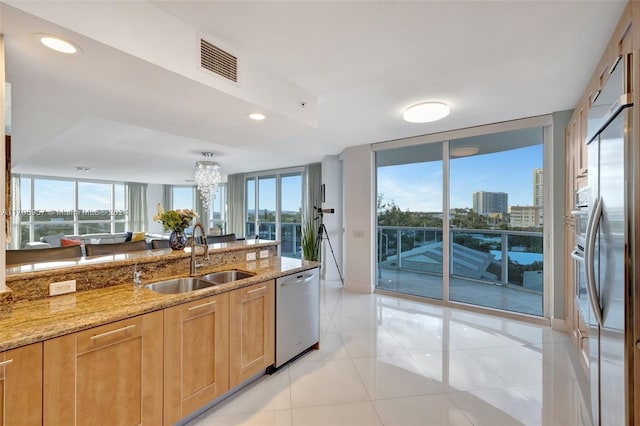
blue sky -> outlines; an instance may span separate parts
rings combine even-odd
[[[533,169],[543,167],[542,144],[528,147],[496,153],[457,158],[452,159],[450,166],[451,196],[451,208],[473,207],[472,194],[477,191],[507,192],[509,205],[533,205]],[[378,168],[378,193],[383,195],[383,200],[387,202],[393,200],[402,210],[419,211],[442,211],[442,161],[426,162]]]
[[[451,208],[472,207],[472,193],[478,191],[505,192],[509,193],[509,205],[531,205],[533,196],[532,179],[533,169],[542,167],[542,144],[518,149],[483,155],[455,158],[451,162]],[[394,201],[402,210],[419,211],[442,211],[442,161],[426,162],[378,168],[378,193],[383,193],[385,201]],[[37,193],[41,195],[36,200],[34,209],[69,209],[73,204],[72,182],[38,180]],[[110,209],[110,201],[106,184],[82,183],[80,197],[81,208],[98,209]],[[287,211],[298,211],[301,205],[301,176],[282,176],[282,210]],[[260,209],[276,210],[275,178],[264,179],[260,180]],[[174,205],[191,206],[191,189],[186,187],[183,194],[176,190]],[[29,193],[23,185],[23,199],[29,197]],[[124,199],[121,193],[116,199]],[[117,204],[116,209],[125,207]]]

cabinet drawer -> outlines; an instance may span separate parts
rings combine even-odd
[[[218,297],[215,296],[206,298],[187,303],[182,306],[181,313],[184,320],[215,312],[219,309],[219,302]]]
[[[130,319],[120,321],[80,332],[76,336],[76,346],[78,354],[104,347],[115,343],[134,338],[139,338],[142,334],[142,317],[138,316]]]
[[[247,287],[238,290],[236,290],[240,292],[240,298],[242,301],[249,300],[259,297],[264,297],[268,290],[268,284],[271,282],[263,282]]]

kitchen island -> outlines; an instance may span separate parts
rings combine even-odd
[[[130,253],[122,259],[112,259],[108,267],[127,271],[129,282],[111,285],[105,271],[97,274],[102,282],[94,288],[60,296],[38,297],[23,289],[25,282],[8,278],[7,283],[19,283],[10,306],[0,316],[0,370],[9,378],[3,382],[5,395],[15,395],[17,399],[7,398],[3,408],[8,414],[27,411],[35,412],[33,424],[106,424],[110,422],[140,424],[173,424],[205,407],[264,372],[274,361],[275,278],[319,267],[318,263],[279,257],[270,249],[268,257],[250,261],[240,260],[248,250],[269,248],[269,242],[259,247],[241,242],[210,249],[211,259],[198,273],[234,269],[254,273],[251,277],[181,294],[160,294],[141,286],[133,287],[131,269],[143,270],[143,284],[189,274],[185,267],[185,253],[148,253],[142,258]],[[29,272],[41,288],[48,274],[90,274],[95,264],[78,264],[64,271],[33,266]],[[17,395],[25,393],[44,396],[23,401]]]

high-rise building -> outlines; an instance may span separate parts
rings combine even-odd
[[[540,222],[542,207],[540,206],[511,206],[509,209],[509,222],[511,227],[527,228],[543,226],[541,220]]]
[[[533,169],[533,206],[543,206],[543,169],[535,168],[537,169]]]
[[[475,213],[486,216],[492,213],[501,213],[506,215],[508,212],[508,194],[503,192],[492,192],[480,191],[473,193],[473,209]]]

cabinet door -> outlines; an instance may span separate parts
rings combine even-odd
[[[155,312],[83,331],[44,342],[44,425],[157,425],[162,423],[163,312]]]
[[[229,296],[230,308],[230,386],[234,387],[263,370],[274,363],[275,351],[274,337],[275,333],[275,298],[274,294],[275,288],[274,280],[231,291]]]
[[[42,342],[26,346],[0,353],[0,424],[4,426],[19,425],[42,425]]]
[[[164,328],[165,350],[164,372],[165,390],[165,414],[164,423],[168,425],[172,424],[205,405],[229,389],[228,370],[228,293],[222,294],[166,309],[164,313]]]

